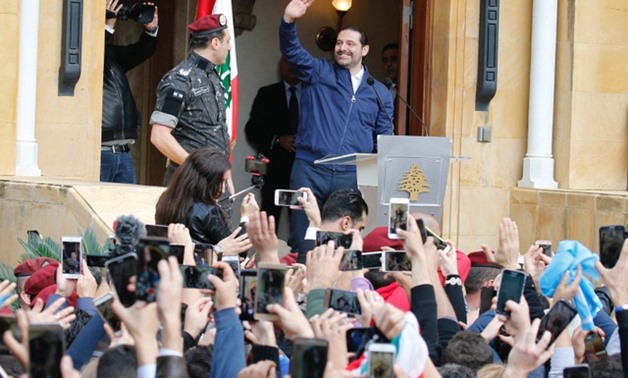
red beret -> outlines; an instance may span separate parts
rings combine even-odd
[[[51,295],[55,294],[58,285],[54,284],[47,287],[38,293],[36,297],[32,300],[30,306],[33,308],[38,298],[41,299],[44,304],[45,305]],[[74,290],[69,297],[66,298],[68,305],[75,307],[77,303],[78,297],[76,290]]]
[[[39,257],[41,258],[30,259],[23,262],[18,265],[14,268],[14,274],[16,277],[27,276],[31,275],[43,267],[49,264],[56,264],[58,267],[59,263],[58,260],[46,257]]]
[[[195,35],[199,36],[200,35],[209,34],[215,32],[220,31],[227,28],[227,19],[225,15],[221,14],[210,14],[212,15],[207,15],[200,18],[188,25],[188,30]]]
[[[489,262],[483,250],[471,252],[466,256],[469,258],[472,267],[488,267],[497,268],[501,269],[502,267],[497,264]]]
[[[50,264],[34,273],[29,277],[25,283],[24,288],[24,292],[29,295],[33,298],[41,291],[49,286],[55,284],[56,280],[56,270],[59,265]]]
[[[381,247],[385,246],[392,248],[396,250],[403,250],[404,247],[403,240],[395,239],[388,239],[388,228],[383,226],[379,226],[372,230],[363,240],[363,252],[370,252],[381,251]]]

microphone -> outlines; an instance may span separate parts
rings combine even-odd
[[[387,112],[381,99],[377,91],[373,86],[375,82],[373,78],[369,76],[366,81],[368,85],[372,88],[376,96],[379,108],[385,113],[391,124],[394,130],[395,125],[392,118],[388,112]]]
[[[407,109],[409,109],[416,119],[421,123],[422,129],[423,132],[425,136],[429,136],[428,130],[425,124],[422,119],[418,114],[408,103],[399,93],[396,89],[396,88],[391,89],[393,90],[397,98],[399,98],[405,105]]]

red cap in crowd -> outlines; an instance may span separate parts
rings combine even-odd
[[[26,281],[24,287],[24,292],[32,297],[30,298],[35,298],[39,292],[52,285],[56,283],[56,270],[59,264],[55,260],[55,264],[51,263],[42,268],[31,275]]]
[[[25,261],[21,263],[14,268],[14,275],[17,277],[29,276],[45,266],[49,264],[56,263],[58,266],[58,260],[46,257],[38,257],[40,258],[30,259]]]

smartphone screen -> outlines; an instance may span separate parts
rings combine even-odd
[[[581,365],[573,366],[565,368],[564,367],[563,373],[563,377],[566,378],[588,378],[590,377],[589,366],[585,364]]]
[[[337,311],[342,312],[349,314],[354,314],[358,315],[361,314],[361,307],[359,301],[355,292],[336,289],[326,289],[326,298],[325,302],[328,308],[332,308]]]
[[[181,244],[169,244],[169,247],[168,256],[174,256],[176,257],[179,264],[183,264],[185,245]]]
[[[383,271],[387,272],[402,271],[412,271],[412,264],[410,260],[405,251],[384,251],[383,254],[384,263],[383,266]]]
[[[336,248],[341,247],[347,249],[351,247],[353,236],[352,234],[344,234],[339,232],[323,231],[317,231],[315,244],[316,246],[325,245],[330,241],[334,240]]]
[[[591,332],[586,336],[585,341],[585,360],[590,364],[603,360],[607,357],[607,352],[605,348],[604,342],[600,335],[594,332]]]
[[[155,237],[168,238],[168,226],[166,225],[160,225],[146,224],[145,226],[146,228],[147,236],[151,237]]]
[[[308,338],[297,338],[294,340],[290,372],[290,378],[322,378],[327,362],[328,346],[328,342],[322,339]]]
[[[369,346],[369,354],[368,358],[369,368],[369,377],[374,378],[389,378],[394,377],[393,366],[394,366],[395,348],[392,344],[382,344],[374,343]]]
[[[408,199],[400,198],[391,198],[390,201],[389,208],[388,237],[391,239],[397,239],[401,238],[397,235],[397,229],[406,230],[407,226],[409,209],[409,203]]]
[[[370,253],[362,253],[362,262],[363,268],[373,270],[377,270],[382,268],[382,252],[374,252]]]
[[[137,256],[133,251],[124,255],[115,257],[107,261],[106,265],[111,282],[121,303],[126,307],[128,307],[135,303],[135,293],[128,290],[128,284],[131,277],[136,275],[137,269]]]
[[[242,270],[240,277],[240,291],[241,309],[240,320],[254,320],[256,292],[257,290],[257,271],[253,270]]]
[[[497,304],[495,312],[498,314],[509,316],[509,312],[506,312],[505,305],[508,300],[512,300],[519,303],[523,292],[525,281],[525,273],[516,270],[504,269],[502,272],[501,282],[499,287]]]
[[[160,279],[158,268],[159,260],[166,259],[169,253],[169,245],[167,240],[155,238],[141,238],[136,249],[137,255],[137,274],[136,289],[135,293],[136,299],[148,302],[156,302],[157,289]]]
[[[451,247],[437,234],[428,227],[424,226],[427,236],[432,236],[434,240],[434,243],[438,250],[439,249],[445,251],[443,252],[448,252]]]
[[[369,341],[373,338],[374,334],[373,328],[352,328],[346,331],[346,340],[348,352],[353,353],[357,352],[364,349]]]
[[[109,259],[109,255],[108,254],[105,254],[101,255],[85,255],[85,259],[88,266],[91,267],[105,267],[106,263]]]
[[[537,240],[536,243],[542,250],[543,254],[549,257],[552,257],[552,241],[548,240]]]
[[[209,275],[213,275],[222,279],[222,270],[207,266],[198,266],[180,265],[181,272],[183,279],[183,288],[204,289],[213,290],[215,289],[212,283],[208,280]]]
[[[28,331],[29,335],[30,377],[35,378],[40,378],[61,377],[60,365],[60,361],[65,352],[65,336],[63,328],[57,324],[31,324]]]
[[[363,268],[362,259],[362,255],[361,251],[357,250],[344,250],[342,259],[340,263],[339,270],[342,271],[349,271],[360,270]]]
[[[275,319],[276,315],[269,313],[266,308],[269,305],[275,303],[283,304],[283,294],[286,270],[285,266],[277,264],[258,264],[257,285],[257,290],[255,304],[255,319]]]
[[[235,273],[236,277],[240,277],[240,261],[239,256],[222,256],[222,257],[221,261],[224,262],[229,265],[233,272]]]
[[[113,300],[113,295],[110,293],[106,293],[101,296],[92,300],[94,305],[103,319],[116,333],[121,330],[121,321],[114,312],[111,307]]]
[[[599,235],[600,261],[607,269],[613,268],[617,262],[625,239],[625,230],[624,226],[618,225],[614,225],[610,226],[602,226],[599,230]]]
[[[82,238],[78,237],[62,237],[62,271],[65,276],[69,278],[79,278],[81,271],[81,266],[82,250],[81,246],[82,242]]]
[[[275,192],[275,200],[274,202],[276,206],[300,206],[299,201],[298,203],[298,198],[302,198],[307,199],[307,192],[301,192],[294,190],[287,190],[277,189]]]
[[[560,300],[552,307],[542,319],[537,335],[537,341],[542,337],[545,331],[549,331],[551,334],[550,345],[555,341],[558,336],[562,333],[576,315],[577,313],[576,309],[572,307],[569,303],[563,300]]]
[[[213,247],[211,244],[197,243],[194,248],[194,258],[196,265],[213,265]]]

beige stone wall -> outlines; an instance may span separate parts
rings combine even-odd
[[[45,237],[50,237],[58,242],[62,236],[81,235],[87,228],[91,228],[100,244],[104,243],[107,236],[111,234],[114,221],[120,215],[133,215],[145,224],[153,224],[156,203],[164,188],[135,185],[127,185],[59,179],[26,178],[0,177],[0,243],[2,250],[0,261],[14,266],[23,250],[17,239],[26,240],[26,230],[37,229]]]
[[[487,112],[476,112],[474,107],[476,87],[479,3],[459,0],[435,1],[435,28],[432,73],[432,134],[453,137],[453,155],[470,158],[451,163],[443,224],[445,236],[453,238],[463,251],[477,250],[482,243],[497,246],[497,227],[502,217],[511,216],[523,224],[522,244],[528,245],[543,235],[553,235],[557,238],[583,236],[588,244],[597,245],[597,227],[613,220],[619,224],[625,223],[627,210],[623,205],[616,209],[611,219],[601,219],[597,205],[579,209],[572,201],[603,201],[599,198],[615,198],[613,193],[593,195],[589,198],[577,193],[569,195],[560,191],[551,211],[544,209],[548,195],[532,191],[537,212],[523,211],[520,207],[521,195],[516,186],[522,174],[522,162],[527,146],[530,46],[532,1],[502,2],[500,12],[498,90]],[[626,196],[628,161],[628,48],[628,25],[625,20],[628,3],[620,0],[559,0],[559,10],[554,138],[553,154],[556,160],[556,178],[561,188],[619,190],[618,199]],[[476,128],[481,125],[492,126],[492,143],[476,142]]]
[[[0,92],[0,172],[12,174],[15,172],[16,138],[16,133],[15,126],[16,122],[17,98],[17,69],[19,34],[19,5],[17,1],[0,1],[0,48],[3,52],[2,63],[0,66],[0,80],[3,89]]]
[[[628,37],[628,25],[626,21],[628,3],[622,0],[586,1],[576,1],[560,0],[560,6],[557,65],[559,74],[557,82],[556,121],[554,144],[556,163],[556,177],[561,188],[580,189],[627,190],[628,154]]]
[[[530,49],[530,32],[531,2],[502,2],[500,14],[498,77],[498,90],[487,112],[475,112],[475,105],[479,28],[479,2],[451,1],[435,1],[435,31],[433,63],[432,134],[445,135],[453,137],[453,155],[464,158],[451,163],[443,224],[444,235],[456,241],[462,250],[470,251],[479,249],[481,243],[494,245],[497,241],[497,227],[502,217],[509,215],[510,192],[522,175],[522,162],[526,147]],[[492,143],[480,143],[476,141],[476,128],[482,125],[492,126]]]
[[[43,176],[77,178],[95,180],[99,178],[100,152],[100,128],[102,97],[102,69],[104,49],[103,28],[105,2],[85,1],[83,11],[82,71],[73,97],[58,96],[58,73],[61,55],[62,1],[40,1],[40,18],[37,86],[36,117],[36,139],[39,145],[39,166]],[[0,46],[5,55],[0,73],[3,89],[0,99],[0,174],[10,175],[15,173],[16,108],[19,65],[18,58],[20,1],[1,1],[0,6]]]
[[[556,248],[560,240],[578,240],[592,251],[599,252],[599,227],[607,225],[623,225],[628,226],[628,194],[614,193],[598,193],[570,190],[553,190],[549,191],[525,189],[516,189],[512,191],[510,212],[512,217],[517,223],[520,235],[520,249],[525,252],[536,240],[551,240]]]

